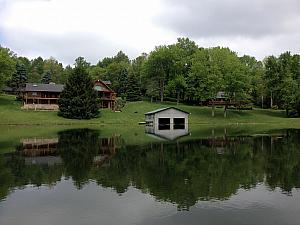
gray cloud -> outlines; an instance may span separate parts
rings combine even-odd
[[[18,31],[6,29],[4,33],[6,34],[4,38],[5,40],[9,40],[9,48],[22,56],[33,57],[41,56],[47,58],[51,56],[66,64],[73,64],[75,59],[79,56],[85,57],[89,62],[96,63],[101,58],[115,55],[120,50],[122,50],[130,56],[137,55],[138,51],[135,49],[130,48],[112,42],[94,34],[79,32],[68,33],[61,35],[54,35],[45,33],[31,32],[31,31],[19,29]]]
[[[248,0],[250,1],[237,0],[163,0],[165,7],[165,11],[157,18],[156,22],[161,25],[170,29],[182,35],[189,36],[193,38],[212,37],[234,37],[238,36],[242,37],[259,38],[265,37],[271,35],[278,35],[286,33],[298,33],[300,25],[300,0]]]

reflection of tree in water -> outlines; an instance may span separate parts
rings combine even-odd
[[[263,181],[265,176],[267,177],[267,185],[275,187],[281,187],[284,192],[289,192],[294,187],[299,187],[299,183],[300,161],[300,152],[299,133],[279,139],[272,137],[242,138],[234,138],[230,143],[226,144],[220,154],[220,148],[217,148],[215,142],[202,140],[191,141],[184,143],[162,143],[143,146],[128,146],[120,151],[111,161],[109,167],[101,170],[92,170],[93,176],[103,187],[113,187],[119,193],[126,191],[127,187],[132,184],[143,191],[155,196],[157,200],[172,202],[178,204],[178,209],[187,209],[195,204],[199,200],[209,200],[213,199],[224,200],[236,193],[239,188],[249,189],[253,187],[258,183]],[[276,148],[272,147],[273,151],[271,153],[271,141]]]
[[[95,130],[85,129],[75,129],[61,132],[57,135],[59,136],[58,143],[58,151],[63,160],[67,176],[72,176],[73,180],[74,180],[77,187],[81,188],[83,184],[87,182],[89,178],[89,173],[93,164],[93,160],[97,153],[99,149],[99,132]]]
[[[46,165],[26,165],[24,157],[23,157],[18,154],[12,154],[8,156],[0,155],[0,199],[4,197],[10,190],[16,188],[20,188],[26,185],[31,184],[38,186],[45,184],[51,186],[55,185],[57,181],[60,181],[63,171],[62,165],[54,165],[50,166]]]
[[[0,157],[0,199],[6,196],[8,188],[19,187],[26,184],[34,184],[38,185],[45,184],[53,185],[59,180],[64,172],[67,176],[71,176],[79,189],[89,180],[96,180],[99,185],[115,189],[117,193],[124,193],[131,184],[141,190],[152,195],[159,201],[165,201],[177,204],[179,209],[188,209],[200,200],[209,200],[213,199],[224,200],[236,193],[239,188],[249,189],[261,182],[266,181],[266,185],[273,189],[280,186],[284,192],[289,194],[294,187],[300,188],[300,131],[287,131],[286,136],[234,137],[192,140],[194,141],[149,144],[140,146],[125,146],[118,136],[113,142],[108,138],[100,138],[97,131],[82,129],[80,130],[70,130],[59,133],[58,151],[64,163],[63,165],[25,165],[23,157],[14,154],[11,159],[7,161]],[[113,156],[108,163],[95,164],[95,159],[101,159],[100,155],[109,155]],[[115,142],[118,146],[117,151]]]
[[[266,163],[265,170],[267,182],[269,186],[273,189],[277,187],[281,187],[284,191],[290,193],[293,187],[300,188],[300,161],[299,163],[300,155],[300,130],[288,130],[286,133],[286,138],[277,138],[271,137],[267,140],[263,140],[267,146],[266,152]]]
[[[5,160],[3,156],[4,155],[0,155],[0,200],[6,197],[10,189],[14,187],[14,178],[13,174],[12,174],[10,169],[5,165]]]

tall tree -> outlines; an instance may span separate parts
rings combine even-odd
[[[160,98],[161,102],[163,102],[165,93],[166,84],[168,80],[173,78],[175,75],[175,70],[174,72],[175,66],[174,67],[175,61],[175,57],[174,55],[168,46],[160,46],[155,48],[155,50],[151,52],[146,63],[145,64],[145,70],[149,79],[156,80],[158,81],[159,85],[160,94]]]
[[[51,75],[50,71],[48,71],[45,73],[44,74],[42,78],[41,83],[45,84],[49,84],[50,83],[52,79],[51,80]]]
[[[0,44],[0,88],[2,88],[5,83],[10,79],[12,75],[15,70],[16,62],[15,58],[14,53],[7,48],[3,48]]]
[[[276,100],[279,91],[279,87],[282,79],[280,77],[280,70],[278,65],[277,58],[274,56],[270,56],[266,58],[264,62],[265,67],[265,71],[264,80],[266,81],[266,85],[270,99],[270,105],[271,109],[273,107],[274,97],[274,95]]]
[[[186,91],[187,86],[186,81],[183,75],[178,75],[172,80],[170,80],[167,86],[167,90],[171,93],[175,94],[177,99],[177,106],[179,103],[180,95],[184,94],[185,89]]]
[[[203,101],[210,100],[208,99],[214,100],[216,97],[218,92],[224,90],[224,81],[221,66],[218,62],[218,54],[214,54],[211,49],[199,49],[196,54],[190,71],[188,79],[189,95],[194,97],[192,99]],[[212,116],[214,116],[215,107],[213,103],[212,108]]]
[[[132,72],[134,75],[138,80],[139,85],[140,89],[142,95],[145,95],[146,91],[146,87],[148,78],[147,77],[144,68],[144,66],[147,60],[148,55],[145,53],[143,53],[135,59],[133,60],[131,64]]]
[[[44,61],[42,57],[39,57],[32,60],[31,59],[31,64],[28,76],[28,82],[32,83],[36,83],[40,82],[44,73]]]
[[[138,80],[132,72],[128,75],[128,76],[126,88],[126,100],[131,101],[137,101],[141,100],[140,86],[139,85]]]
[[[21,91],[20,89],[25,86],[25,82],[26,83],[28,78],[27,76],[27,72],[23,64],[20,64],[18,61],[16,65],[16,70],[13,74],[11,80],[9,82],[9,86],[14,90],[19,92]]]
[[[59,63],[55,58],[51,57],[50,58],[45,60],[44,63],[44,68],[43,66],[44,71],[49,71],[51,75],[52,81],[55,83],[63,83],[63,79],[62,76],[63,72],[63,68],[62,63]]]
[[[246,55],[242,56],[244,57],[240,57],[241,62],[247,67],[247,76],[249,76],[250,82],[250,94],[253,102],[257,105],[261,104],[261,108],[264,108],[265,94],[266,86],[265,88],[264,73],[265,73],[264,68],[262,62],[258,61],[253,57]]]
[[[297,94],[298,86],[296,80],[293,80],[292,78],[292,74],[290,73],[288,74],[287,74],[281,86],[281,95],[283,103],[283,106],[286,111],[286,115],[288,118],[289,114],[289,110],[295,108],[295,107],[297,100]]]
[[[97,96],[97,92],[94,89],[94,83],[88,73],[85,67],[81,66],[81,64],[77,64],[77,65],[68,78],[64,89],[60,97],[59,102],[59,115],[67,118],[82,119],[88,119],[92,118],[97,117],[99,113],[98,108],[99,101]]]

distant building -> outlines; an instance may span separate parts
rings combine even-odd
[[[146,125],[145,129],[146,133],[151,134],[153,134],[159,137],[164,138],[169,140],[173,140],[177,138],[188,134],[188,121],[189,113],[180,109],[173,107],[166,107],[168,108],[163,108],[159,109],[149,112],[145,113],[145,117]]]
[[[94,89],[98,92],[98,96],[100,100],[100,108],[104,108],[115,109],[116,95],[116,93],[110,88],[111,82],[109,81],[105,81],[97,80],[95,83]]]
[[[61,84],[53,84],[55,83],[45,84],[27,83],[25,87],[22,92],[23,105],[22,109],[46,110],[59,110],[58,101],[60,95],[63,90],[64,86]],[[108,108],[113,109],[115,108],[116,94],[110,87],[111,83],[110,81],[105,81],[97,80],[95,83],[94,89],[97,91],[100,102],[100,108]]]
[[[58,110],[58,101],[60,94],[62,91],[64,87],[62,84],[56,84],[52,83],[48,84],[40,84],[26,83],[26,85],[23,91],[23,109],[48,110]]]

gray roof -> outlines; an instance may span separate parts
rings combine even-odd
[[[111,81],[106,81],[108,80],[104,81],[102,80],[103,83],[107,85],[111,85],[112,84]]]
[[[62,92],[62,91],[64,87],[62,84],[42,84],[26,83],[25,92]]]
[[[191,114],[190,113],[175,107],[164,107],[166,108],[162,108],[155,110],[145,113],[145,115],[155,114],[156,113],[170,109],[174,109],[182,112],[187,114]]]

